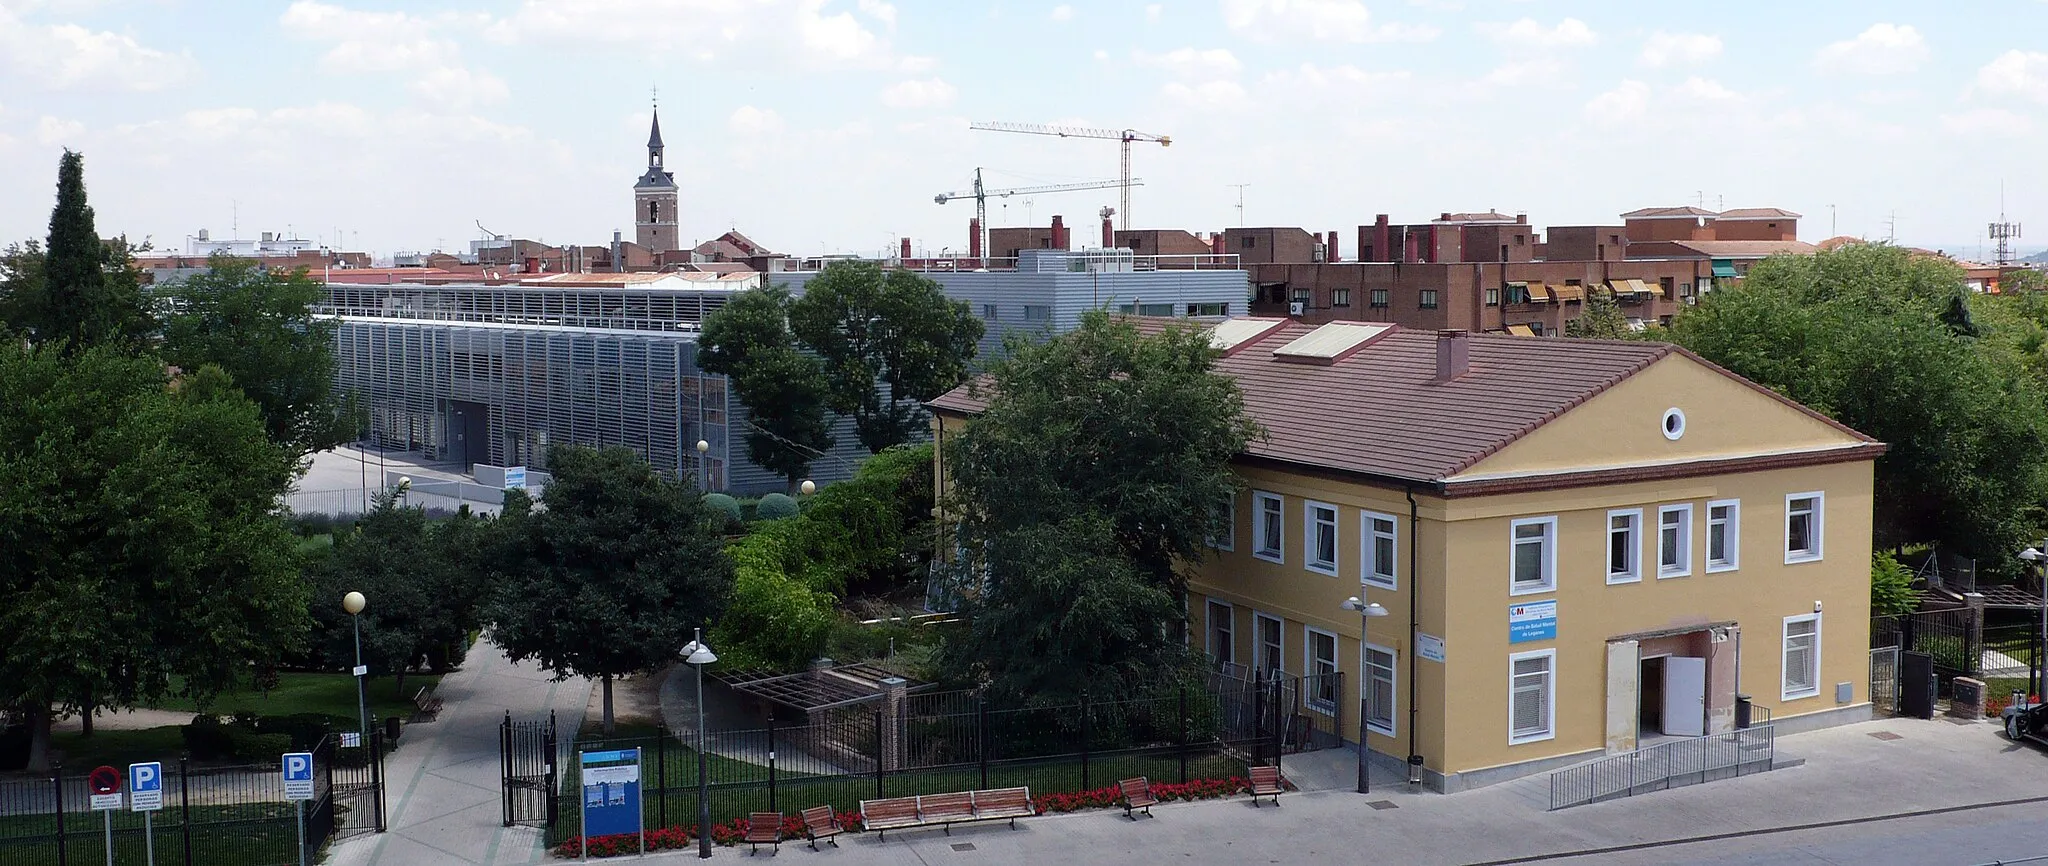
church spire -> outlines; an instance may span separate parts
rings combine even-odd
[[[663,143],[660,132],[658,113],[658,91],[653,91],[652,96],[652,119],[650,135],[647,146],[649,151],[649,168],[660,168],[662,164]]]

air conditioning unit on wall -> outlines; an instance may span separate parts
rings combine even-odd
[[[1290,302],[1290,315],[1295,316],[1303,315],[1305,308],[1305,303],[1300,301]]]

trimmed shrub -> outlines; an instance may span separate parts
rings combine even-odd
[[[769,493],[760,499],[755,510],[756,519],[765,521],[778,520],[798,516],[801,512],[801,507],[792,497],[778,493]]]
[[[703,498],[704,504],[725,516],[729,530],[743,522],[743,515],[739,502],[732,496],[721,493],[708,493]]]
[[[1917,600],[1911,587],[1913,576],[1900,562],[1886,551],[1874,551],[1872,557],[1871,582],[1871,604],[1873,616],[1893,615],[1912,612],[1917,606]]]

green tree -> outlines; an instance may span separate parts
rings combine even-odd
[[[306,595],[296,562],[296,542],[278,504],[297,473],[296,459],[264,436],[258,412],[217,368],[206,367],[172,381],[156,359],[129,357],[113,347],[88,348],[66,357],[68,347],[0,343],[0,469],[0,635],[0,704],[24,714],[31,728],[33,767],[46,768],[52,715],[137,705],[169,695],[173,676],[183,679],[183,693],[203,699],[233,684],[251,663],[275,660],[302,645],[308,623]]]
[[[353,664],[354,624],[339,602],[348,591],[361,591],[368,601],[360,619],[364,663],[377,675],[393,674],[402,690],[406,672],[423,664],[447,665],[446,647],[463,640],[479,621],[479,609],[490,563],[481,537],[491,529],[490,523],[464,510],[446,521],[430,522],[422,508],[398,505],[396,491],[386,491],[352,531],[337,536],[330,554],[309,565],[318,654],[327,664]]]
[[[1629,339],[1635,336],[1628,324],[1627,318],[1609,292],[1602,288],[1592,287],[1587,289],[1580,316],[1565,323],[1565,336],[1577,338],[1616,339]]]
[[[162,350],[165,361],[192,369],[211,362],[229,373],[247,396],[261,408],[270,437],[301,455],[329,449],[347,440],[362,425],[353,400],[334,391],[337,363],[333,352],[337,322],[312,316],[312,307],[326,296],[323,288],[301,269],[288,272],[262,269],[252,260],[216,254],[209,259],[209,272],[190,277],[172,289],[173,311],[165,319]]]
[[[495,624],[492,637],[512,661],[533,659],[560,680],[574,674],[603,680],[605,732],[614,732],[612,683],[615,677],[655,670],[674,662],[694,627],[708,625],[717,615],[733,583],[733,564],[721,551],[724,519],[704,504],[692,485],[658,473],[630,449],[616,447],[599,450],[557,446],[548,457],[554,480],[543,490],[540,509],[528,509],[522,496],[511,497],[500,521],[503,571],[486,606],[486,619]]]
[[[1213,369],[1217,353],[1198,327],[1170,327],[1152,336],[1098,312],[1086,315],[1079,329],[1037,345],[1013,338],[1008,357],[993,368],[986,409],[949,443],[946,460],[965,558],[967,630],[944,649],[955,669],[972,669],[1007,695],[1072,696],[1085,686],[1102,694],[1134,689],[1178,660],[1185,620],[1186,566],[1204,556],[1205,540],[1223,528],[1222,504],[1238,487],[1228,462],[1262,432],[1245,413],[1236,383]]]
[[[765,288],[741,293],[705,320],[698,350],[698,363],[705,371],[729,377],[733,394],[744,404],[751,419],[746,436],[749,456],[755,462],[784,476],[793,491],[808,472],[813,459],[833,446],[827,411],[827,383],[818,360],[799,351],[787,324],[790,301],[786,289]]]
[[[788,320],[798,341],[822,359],[829,383],[830,409],[854,417],[859,440],[873,453],[921,437],[929,421],[921,405],[963,382],[985,327],[965,303],[947,299],[938,283],[906,269],[887,270],[872,262],[834,262],[806,285],[804,294],[789,305]]]
[[[1918,601],[1910,586],[1914,576],[1893,556],[1886,551],[1873,551],[1871,577],[1871,612],[1873,616],[1886,616],[1912,612],[1917,607]]]
[[[1705,357],[1889,444],[1889,451],[1876,463],[1875,498],[1876,539],[1880,548],[1925,541],[1976,559],[1991,573],[2014,573],[2013,552],[2026,545],[2048,493],[2048,402],[2042,385],[2007,333],[1974,338],[1950,305],[1962,288],[1962,271],[1951,262],[1884,245],[1855,245],[1810,256],[1777,256],[1757,264],[1738,287],[1715,290],[1675,320],[1668,337]]]
[[[11,247],[5,267],[5,312],[14,327],[38,342],[66,344],[74,352],[96,345],[114,345],[131,352],[141,347],[153,328],[125,240],[107,242],[97,234],[93,210],[87,200],[81,154],[66,150],[60,161],[56,202],[51,215],[47,243],[39,248],[33,244]]]
[[[757,531],[725,549],[735,566],[735,578],[730,597],[708,637],[727,669],[795,670],[821,652],[833,618],[833,595],[816,589],[803,578],[806,566],[800,549],[802,533],[789,528],[805,519],[801,517],[772,522],[773,531]]]

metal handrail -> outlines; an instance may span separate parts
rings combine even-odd
[[[1775,735],[1770,723],[1715,734],[1671,740],[1550,773],[1550,809],[1555,810],[1659,790],[1771,770],[1775,757]]]

